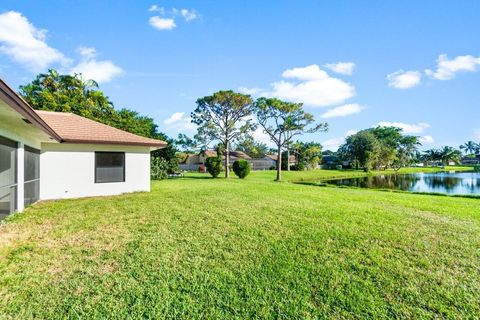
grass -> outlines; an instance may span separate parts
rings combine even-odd
[[[215,318],[219,319],[272,318],[352,318],[476,318],[480,313],[480,201],[475,199],[383,192],[365,189],[321,188],[289,183],[274,183],[274,172],[254,172],[245,180],[207,179],[205,175],[192,174],[185,178],[154,182],[151,193],[138,193],[112,197],[66,200],[40,203],[10,218],[0,229],[0,318],[42,319],[85,318]],[[308,173],[285,172],[285,181],[342,175],[346,172],[315,171]]]

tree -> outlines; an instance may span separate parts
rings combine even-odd
[[[322,148],[321,144],[314,142],[306,142],[297,141],[291,145],[291,152],[296,156],[297,162],[297,170],[311,169],[315,169],[321,161],[322,157]]]
[[[466,154],[474,154],[480,151],[480,144],[478,144],[472,141],[469,141],[464,144],[460,146],[460,149],[465,151]]]
[[[428,149],[423,152],[423,158],[426,162],[431,161],[439,161],[441,160],[441,156],[439,150],[435,149]]]
[[[412,157],[420,144],[417,136],[403,135],[403,129],[396,127],[392,127],[378,126],[374,128],[366,129],[365,131],[370,132],[375,136],[380,143],[380,152],[377,161],[374,166],[378,168],[388,168],[394,165],[397,169],[410,163],[413,157]]]
[[[452,161],[455,162],[459,162],[461,158],[461,151],[449,146],[445,146],[439,150],[439,155],[442,162],[445,165]]]
[[[236,150],[244,152],[248,155],[253,158],[263,158],[268,152],[268,148],[266,144],[259,142],[255,141],[252,135],[246,135],[240,139],[236,145]]]
[[[223,144],[225,151],[225,177],[229,178],[229,157],[230,145],[244,135],[254,130],[256,126],[249,117],[252,115],[253,107],[253,101],[250,96],[230,91],[219,91],[210,96],[206,96],[197,100],[197,108],[191,113],[192,123],[199,125],[196,137],[201,141],[207,144],[212,141],[219,141]]]
[[[373,168],[380,154],[381,150],[380,142],[378,140],[372,132],[368,130],[363,130],[353,135],[349,136],[344,144],[340,146],[338,152],[341,158],[356,164],[360,167],[364,168],[365,172]]]
[[[180,133],[179,133],[176,140],[175,141],[175,145],[181,148],[181,150],[187,153],[193,153],[199,150],[201,150],[205,149],[205,145],[204,147],[197,139],[188,137],[187,135]]]
[[[293,137],[306,133],[311,133],[321,131],[326,131],[329,126],[325,123],[315,124],[313,115],[305,112],[301,103],[295,103],[285,102],[275,98],[265,98],[261,97],[255,103],[255,109],[258,121],[266,134],[268,134],[273,143],[277,146],[277,173],[276,180],[281,181],[282,161],[282,148],[290,143]]]
[[[396,157],[394,161],[394,165],[397,171],[401,168],[411,164],[418,160],[418,146],[421,145],[417,136],[402,136],[399,144],[397,147],[397,153]]]
[[[62,75],[50,68],[47,73],[40,74],[30,83],[20,87],[20,94],[34,109],[61,112],[71,112],[87,118],[96,120],[105,123],[111,121],[112,116],[115,112],[113,105],[105,95],[98,89],[98,85],[95,81],[91,80],[84,81],[80,74],[72,75]]]
[[[160,134],[157,130],[158,126],[155,124],[153,119],[147,116],[141,116],[138,112],[124,108],[123,108],[118,111],[113,113],[111,120],[104,120],[108,124],[119,129],[133,133],[141,136],[155,138],[159,138]]]
[[[83,80],[81,74],[69,75],[63,75],[50,68],[47,73],[43,73],[36,76],[34,80],[26,85],[20,87],[20,94],[34,109],[61,112],[69,112],[130,132],[139,135],[152,138],[158,138],[162,135],[158,132],[158,128],[153,119],[147,116],[143,116],[134,111],[124,108],[117,111],[112,103],[109,99],[99,88],[98,84],[93,80]]]
[[[179,171],[178,160],[176,154],[178,150],[175,147],[174,140],[169,138],[169,137],[162,133],[158,133],[156,137],[166,142],[167,142],[167,146],[164,148],[156,150],[151,152],[151,166],[153,170],[153,164],[157,164],[156,159],[160,158],[165,160],[167,164],[167,174],[171,174],[175,173]],[[163,167],[164,166],[162,162]]]

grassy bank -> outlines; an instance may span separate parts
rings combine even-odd
[[[204,174],[152,183],[152,192],[110,197],[59,201],[40,203],[13,217],[0,228],[0,313],[4,318],[167,318],[284,318],[473,318],[480,313],[480,236],[480,202],[472,199],[381,192],[363,189],[320,188],[294,184],[273,182],[274,172],[258,172],[244,180],[207,179]],[[327,174],[339,175],[343,172],[316,171],[309,173],[285,173],[285,180],[314,179]]]

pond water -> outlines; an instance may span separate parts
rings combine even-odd
[[[333,180],[323,181],[329,184],[345,186],[351,186],[365,188],[371,188],[392,189],[415,192],[419,192],[440,193],[452,195],[480,195],[480,172],[443,172],[439,173],[420,173],[410,174],[388,175],[383,175],[355,178]]]

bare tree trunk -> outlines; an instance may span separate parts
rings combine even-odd
[[[225,146],[225,178],[229,178],[229,143],[227,142]]]
[[[278,149],[277,160],[277,172],[276,181],[281,181],[281,173],[282,161],[281,152],[281,148],[279,145]]]
[[[290,150],[288,144],[287,147],[287,171],[290,171]]]

